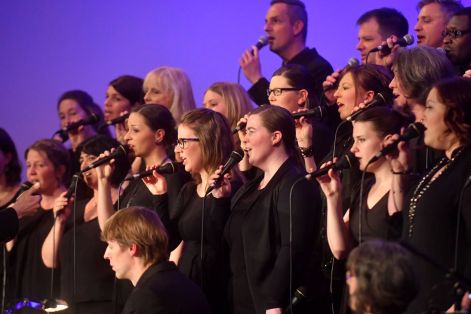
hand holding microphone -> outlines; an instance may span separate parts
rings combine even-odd
[[[162,195],[167,193],[167,182],[165,178],[162,174],[160,169],[168,169],[166,168],[162,168],[166,165],[162,165],[158,167],[154,166],[150,166],[146,167],[146,171],[142,175],[146,174],[150,172],[153,175],[146,175],[142,177],[143,181],[149,189],[153,195]]]
[[[237,165],[243,158],[244,154],[244,152],[240,150],[236,150],[236,151],[231,152],[229,159],[227,161],[219,172],[217,177],[213,179],[212,183],[211,183],[206,191],[205,196],[209,195],[213,190],[221,186],[222,182],[223,184],[225,174],[229,173],[233,167]]]
[[[9,206],[14,208],[17,214],[20,219],[26,216],[32,215],[37,212],[40,207],[41,196],[36,194],[40,186],[39,182],[32,184],[30,182],[26,182],[19,188],[24,190],[20,193],[15,202],[15,203]]]
[[[261,71],[261,66],[259,56],[259,50],[263,48],[268,42],[268,38],[262,35],[258,41],[252,48],[252,50],[247,50],[243,53],[241,58],[239,62],[240,66],[244,73],[247,79],[254,85],[262,76]]]
[[[394,35],[392,35],[384,42],[379,46],[371,50],[368,54],[375,52],[380,52],[376,56],[375,64],[382,65],[388,67],[392,66],[397,52],[400,47],[405,47],[414,43],[414,37],[407,33],[404,37],[400,38]]]

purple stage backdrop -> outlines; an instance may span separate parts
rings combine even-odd
[[[3,1],[0,5],[0,100],[0,126],[8,131],[16,143],[21,157],[25,148],[37,139],[50,137],[59,125],[56,109],[58,96],[69,89],[82,89],[90,93],[98,104],[103,104],[107,83],[121,74],[130,74],[144,77],[149,70],[164,65],[179,67],[185,70],[191,78],[196,101],[200,104],[206,88],[215,81],[237,81],[238,59],[242,52],[256,42],[263,33],[263,21],[270,1],[250,0],[226,1],[160,1],[156,0],[118,1],[83,0],[79,1]],[[318,48],[320,53],[330,61],[335,68],[342,67],[351,56],[359,57],[355,49],[357,34],[356,20],[364,11],[385,6],[394,7],[407,17],[412,35],[417,13],[415,6],[417,1],[403,0],[370,0],[350,1],[305,0],[309,16],[307,45]],[[267,77],[280,65],[280,59],[265,48],[261,53],[263,74]],[[471,6],[471,0],[462,0],[465,6]],[[248,82],[242,77],[242,84],[248,88]]]

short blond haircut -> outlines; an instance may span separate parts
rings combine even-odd
[[[121,248],[127,248],[134,244],[137,246],[137,255],[144,260],[145,265],[157,263],[168,259],[168,236],[165,228],[157,214],[153,211],[144,207],[135,206],[119,210],[109,218],[104,227],[102,233],[102,240],[107,241],[116,241]]]

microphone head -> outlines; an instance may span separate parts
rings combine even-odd
[[[268,37],[264,35],[260,37],[257,42],[255,46],[260,50],[261,48],[265,47],[268,43]]]
[[[409,140],[423,135],[426,128],[425,127],[422,123],[418,122],[416,122],[409,125],[401,136],[401,139],[404,140]]]
[[[238,163],[242,160],[244,156],[244,152],[240,149],[232,151],[230,155],[230,159],[234,160],[237,164]]]
[[[357,166],[358,165],[358,161],[354,154],[350,152],[348,152],[339,159],[337,161],[335,164],[335,170],[340,170],[349,169]]]
[[[359,65],[360,63],[358,59],[354,57],[352,57],[348,60],[346,68],[349,68],[354,67]]]
[[[100,121],[100,117],[97,114],[93,113],[92,114],[88,116],[85,120],[87,123],[88,124],[92,124],[96,123]]]
[[[160,166],[157,168],[157,172],[160,174],[172,174],[176,172],[176,164],[175,162],[171,162]]]
[[[406,45],[410,45],[414,43],[415,40],[413,36],[409,34],[406,34],[403,38],[406,44]]]
[[[377,93],[374,97],[372,101],[368,103],[366,107],[363,108],[356,111],[346,118],[347,121],[351,121],[355,119],[357,116],[370,108],[377,106],[381,106],[387,103],[387,101],[385,97],[384,97],[382,93]]]

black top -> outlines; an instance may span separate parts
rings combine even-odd
[[[156,211],[169,234],[169,251],[171,251],[177,247],[179,243],[178,237],[175,233],[175,229],[170,222],[170,211],[175,208],[180,190],[185,183],[191,180],[191,176],[186,172],[181,164],[178,164],[177,171],[173,174],[166,174],[164,176],[167,181],[167,186],[168,190],[165,196],[157,195],[153,195],[142,180],[140,179],[132,181],[125,190],[119,201],[119,208],[124,208],[132,206],[141,206],[156,210]]]
[[[405,207],[404,216],[403,238],[419,251],[425,254],[431,259],[449,269],[454,266],[454,256],[456,245],[458,245],[458,271],[471,278],[470,259],[471,250],[470,246],[471,240],[471,186],[470,182],[471,166],[471,149],[468,145],[462,152],[457,154],[446,170],[430,184],[429,188],[424,191],[422,196],[418,199],[415,210],[411,210],[410,205]],[[448,309],[453,302],[452,289],[450,283],[444,280],[444,274],[414,254],[412,261],[417,275],[420,287],[419,294],[409,307],[408,313],[420,313],[426,310],[428,305],[442,311]],[[411,223],[413,227],[411,235],[409,232]],[[460,195],[463,196],[460,209]],[[413,220],[408,216],[413,213]],[[459,236],[457,244],[456,241],[457,233]],[[428,178],[424,183],[431,182]],[[459,218],[459,225],[457,230],[457,222]]]
[[[321,56],[320,56],[315,48],[310,49],[306,48],[289,61],[282,65],[291,64],[298,64],[304,66],[311,75],[314,85],[315,98],[319,99],[323,93],[322,84],[326,77],[332,73],[333,69],[329,62]],[[266,91],[269,87],[269,81],[263,77],[253,85],[248,91],[249,95],[257,105],[269,104],[268,98]]]
[[[316,285],[309,272],[313,254],[313,249],[318,239],[320,220],[320,202],[318,186],[312,181],[307,181],[303,178],[304,170],[295,164],[294,160],[288,159],[279,169],[263,190],[257,191],[262,175],[256,178],[241,187],[232,200],[231,207],[232,213],[226,225],[225,236],[230,246],[231,266],[232,278],[241,278],[244,274],[244,266],[248,289],[244,283],[240,286],[235,285],[239,282],[232,282],[233,298],[237,299],[237,304],[233,304],[234,313],[265,313],[265,309],[276,308],[285,308],[291,299],[295,289],[302,285]],[[291,246],[293,283],[291,292],[289,289],[290,275],[290,248]],[[300,180],[289,193],[294,183],[300,178]],[[290,232],[292,232],[292,243],[290,246]],[[290,216],[293,222],[290,229]],[[253,193],[259,194],[254,197]]]
[[[383,195],[383,196],[372,208],[368,208],[367,203],[367,196],[374,182],[374,178],[368,178],[364,184],[364,196],[362,200],[361,227],[362,242],[376,239],[391,240],[397,240],[400,238],[402,227],[402,213],[398,213],[390,216],[388,212],[388,202],[389,192]],[[358,186],[353,189],[352,198],[352,203],[350,207],[349,218],[349,224],[351,233],[356,244],[359,244],[360,230],[359,221],[360,223],[359,197],[360,187]]]
[[[7,294],[10,294],[10,300],[27,298],[32,300],[41,301],[50,297],[51,281],[51,269],[48,269],[43,263],[41,255],[41,251],[43,243],[53,225],[54,221],[53,211],[40,208],[33,216],[26,217],[21,219],[19,230],[15,245],[9,255],[8,270],[9,276]],[[59,269],[54,269],[54,289],[53,296],[56,297],[59,290],[59,283],[60,273]]]
[[[6,208],[4,209],[0,209],[0,242],[7,241],[11,239],[15,236],[18,231],[19,225],[19,220],[16,211],[12,208]]]
[[[108,262],[103,257],[107,244],[100,239],[100,230],[97,217],[87,222],[84,221],[84,210],[88,200],[79,200],[76,205],[76,291],[75,302],[90,302],[97,301],[101,302],[112,301],[113,294],[114,274]],[[71,215],[61,241],[59,253],[61,272],[61,298],[65,299],[68,303],[72,304],[74,283],[73,278],[73,264],[74,260],[73,243],[74,232],[73,227],[73,216]]]
[[[123,314],[185,314],[196,313],[201,314],[210,313],[208,305],[203,294],[198,286],[178,271],[177,267],[171,262],[164,261],[151,266],[141,276],[126,303]]]
[[[214,313],[220,313],[227,312],[226,293],[228,274],[228,258],[224,249],[223,230],[230,213],[230,197],[226,198],[217,199],[210,195],[206,197],[204,207],[204,234],[203,261],[201,261],[201,228],[202,220],[203,198],[199,197],[196,190],[197,185],[193,182],[188,182],[181,190],[172,220],[177,224],[179,237],[184,241],[184,246],[182,255],[179,261],[179,270],[202,288],[209,302]],[[233,187],[233,191],[237,191],[237,183]]]

